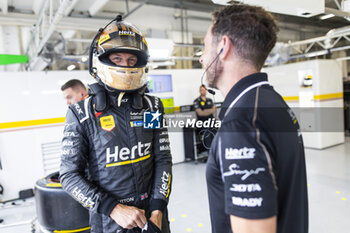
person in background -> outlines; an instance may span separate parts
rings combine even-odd
[[[159,98],[145,94],[147,83],[145,71],[149,56],[147,42],[138,29],[134,25],[124,22],[119,16],[97,32],[90,49],[89,72],[96,79],[97,83],[89,85],[89,96],[85,100],[71,105],[67,113],[62,148],[60,175],[60,179],[63,189],[90,211],[91,233],[170,233],[167,209],[172,183],[172,160],[167,129],[161,126],[160,116],[164,113],[164,108]],[[147,113],[154,122],[158,121],[157,127],[149,129],[143,127],[144,118]]]
[[[198,120],[204,121],[210,118],[214,118],[214,114],[216,110],[216,107],[212,99],[206,97],[207,93],[207,89],[205,85],[203,83],[200,87],[199,92],[200,90],[200,96],[194,100],[194,107],[197,117]]]
[[[214,115],[216,111],[216,107],[212,99],[207,97],[207,90],[206,85],[202,84],[199,89],[200,95],[199,97],[195,99],[193,105],[194,105],[194,109],[196,113],[197,121],[201,121],[203,122],[210,119],[214,119]],[[197,152],[200,153],[207,151],[210,146],[212,138],[213,138],[212,133],[208,134],[206,132],[213,129],[198,128],[197,127],[195,131],[197,140],[199,142],[197,145]]]
[[[207,70],[207,81],[210,87],[219,89],[225,98],[219,116],[222,122],[221,127],[217,133],[212,144],[206,170],[207,185],[212,231],[214,233],[308,233],[308,201],[305,156],[303,142],[298,122],[295,115],[282,98],[269,84],[266,73],[260,72],[268,55],[276,43],[278,28],[272,15],[260,7],[241,4],[233,4],[213,13],[213,22],[208,30],[204,41],[205,49],[200,61]]]
[[[71,79],[61,86],[61,90],[63,93],[64,99],[66,99],[67,103],[67,105],[70,105],[80,101],[84,99],[88,96],[88,92],[85,86],[80,80],[76,79]]]

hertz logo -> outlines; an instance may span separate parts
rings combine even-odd
[[[124,35],[135,36],[135,32],[129,31],[118,31],[119,33],[119,35]]]
[[[114,149],[115,153],[111,153],[111,149],[109,148],[106,149],[106,167],[125,165],[127,164],[134,163],[150,158],[150,153],[151,143],[147,143],[143,144],[139,141],[138,144],[134,146],[130,149],[127,147],[120,148],[116,145]],[[138,153],[139,158],[135,158]]]

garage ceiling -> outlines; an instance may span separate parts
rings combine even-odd
[[[31,61],[35,59],[40,63],[37,67],[33,66],[31,70],[39,70],[44,68],[55,69],[63,69],[76,60],[87,54],[89,43],[99,27],[103,26],[118,14],[122,14],[127,20],[137,25],[147,37],[160,37],[172,39],[178,44],[200,44],[211,21],[210,12],[221,7],[207,0],[86,0],[0,0],[0,25],[3,33],[0,49],[0,53],[24,54],[28,53]],[[325,0],[325,13],[307,18],[274,13],[278,21],[280,29],[279,42],[298,41],[325,35],[329,30],[350,25],[346,17],[349,13],[339,9],[344,1],[338,0]],[[54,31],[61,33],[65,44],[63,57],[57,57],[54,62],[43,63],[40,59],[35,58],[42,49],[39,44],[47,40],[60,39]],[[330,12],[337,16],[322,21],[320,17]],[[57,22],[55,21],[60,5],[66,4]],[[79,69],[86,69],[86,65],[79,59]],[[20,37],[19,41],[14,42],[9,39],[15,37],[14,33]],[[196,52],[198,49],[191,49],[192,53]],[[15,25],[18,30],[11,30]],[[187,54],[190,58],[194,54]],[[38,22],[41,16],[43,21]],[[34,27],[39,23],[40,27]],[[7,38],[6,34],[12,34]],[[189,32],[188,38],[186,32]],[[51,26],[56,23],[55,27]]]

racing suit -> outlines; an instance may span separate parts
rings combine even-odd
[[[94,95],[70,106],[67,113],[62,144],[62,149],[60,173],[60,179],[63,189],[90,211],[90,218],[91,232],[140,232],[139,228],[127,231],[120,226],[109,216],[114,207],[119,203],[136,207],[145,210],[147,219],[153,210],[161,210],[163,214],[162,232],[168,232],[169,223],[167,219],[167,212],[166,208],[171,190],[172,175],[171,171],[172,163],[167,128],[155,129],[144,129],[143,124],[143,116],[145,111],[157,111],[164,112],[160,99],[155,97],[143,95],[143,108],[138,110],[132,108],[132,94],[126,94],[121,101],[121,105],[117,108],[118,94],[108,92],[109,108],[102,112],[96,112],[94,108]]]

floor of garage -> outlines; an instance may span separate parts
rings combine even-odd
[[[346,143],[323,150],[316,150],[306,149],[306,154],[309,192],[310,228],[309,233],[349,233],[350,225],[350,138],[346,138]],[[210,225],[207,196],[205,176],[205,163],[198,163],[188,162],[174,165],[173,170],[173,189],[169,206],[169,216],[171,223],[171,229],[173,233],[183,233],[187,232],[200,233],[211,233]],[[6,208],[0,208],[0,218],[5,220],[0,226],[0,231],[3,233],[31,232],[31,228],[29,222],[35,215],[35,207],[32,200],[28,200],[25,206]],[[14,224],[22,221],[23,225],[3,228],[4,224]]]

